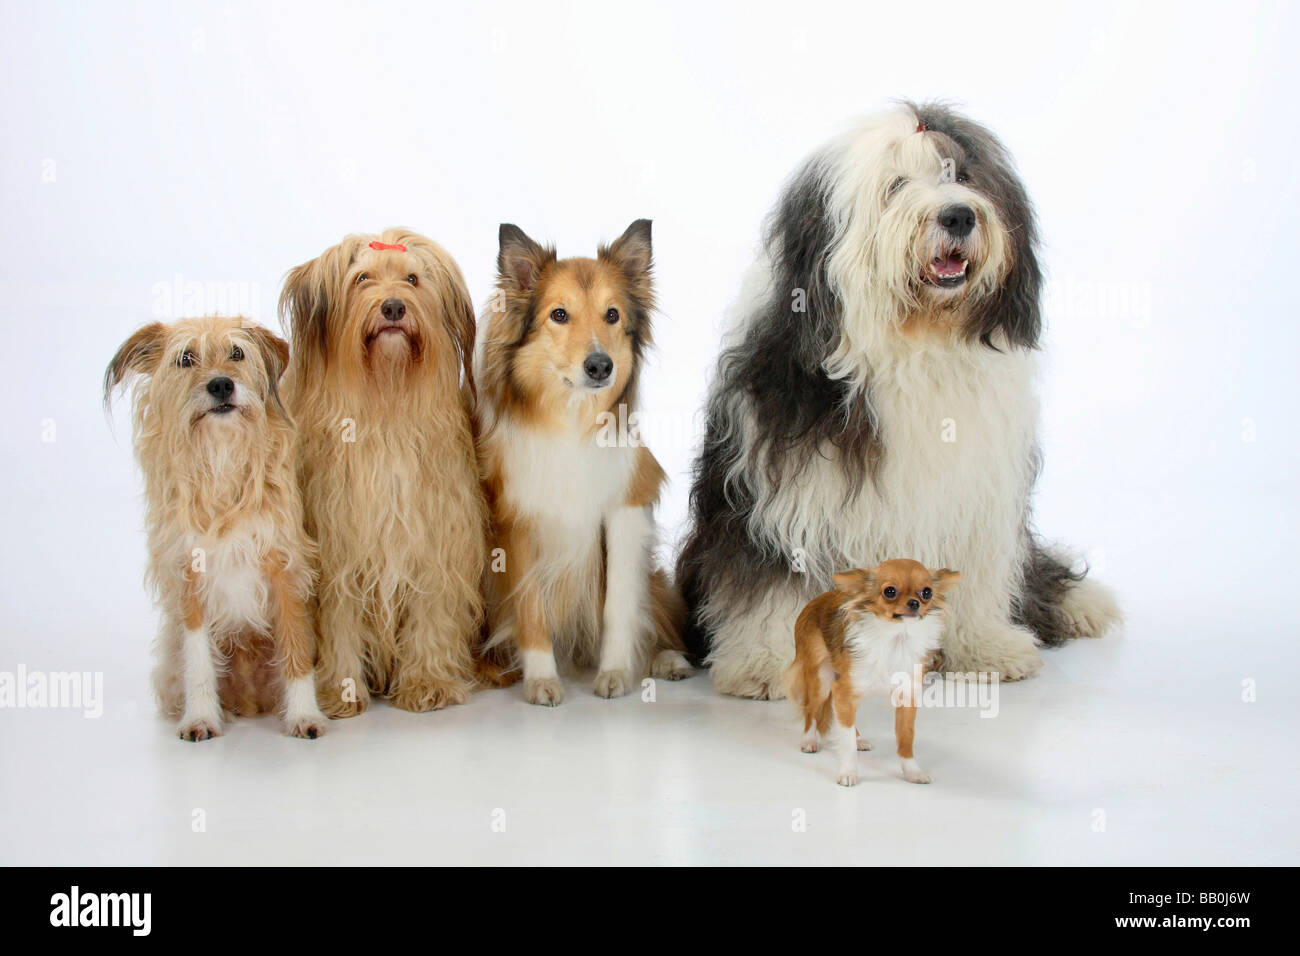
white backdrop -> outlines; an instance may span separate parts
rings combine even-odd
[[[653,218],[662,311],[645,396],[648,408],[673,423],[652,445],[675,482],[660,511],[666,540],[679,533],[694,435],[689,428],[716,352],[721,317],[781,183],[802,156],[853,118],[899,97],[948,97],[999,132],[1015,154],[1040,214],[1050,283],[1042,426],[1048,462],[1038,492],[1038,524],[1047,535],[1076,544],[1120,591],[1129,614],[1128,640],[1152,643],[1151,661],[1176,669],[1181,655],[1240,650],[1227,677],[1295,662],[1296,413],[1299,341],[1293,256],[1297,240],[1297,14],[1289,5],[1087,4],[1070,13],[1043,4],[709,3],[177,4],[5,3],[0,73],[3,104],[0,320],[3,324],[0,668],[105,669],[110,690],[144,670],[154,616],[141,587],[144,556],[139,487],[122,410],[111,429],[99,408],[99,376],[117,344],[145,320],[208,308],[241,309],[271,324],[281,276],[347,233],[405,224],[435,237],[457,257],[480,304],[490,291],[499,221],[512,221],[570,254],[588,254],[638,216]]]

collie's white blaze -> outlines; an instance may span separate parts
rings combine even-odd
[[[646,623],[650,616],[648,583],[649,579],[649,551],[653,536],[653,524],[648,507],[616,507],[605,518],[606,557],[606,589],[603,619],[603,634],[599,667],[601,675],[623,673],[623,693],[630,685],[633,670],[637,669],[643,656],[643,637],[648,634]]]
[[[185,630],[182,643],[182,675],[184,691],[184,711],[178,726],[179,733],[184,734],[188,731],[200,730],[203,736],[220,732],[222,712],[218,688],[218,678],[210,632],[204,624],[196,628]]]

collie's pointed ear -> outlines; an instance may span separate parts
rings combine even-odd
[[[250,336],[260,356],[268,375],[268,392],[276,407],[287,421],[291,421],[278,393],[278,383],[289,361],[289,346],[286,341],[269,330],[257,325],[244,326],[244,331]]]
[[[875,569],[854,569],[846,571],[838,572],[831,576],[837,589],[847,594],[856,596],[873,594],[877,581]]]
[[[502,283],[522,293],[531,293],[535,287],[545,266],[556,259],[554,247],[543,247],[529,237],[516,225],[504,222],[499,228],[499,244],[498,267],[499,277]]]
[[[606,247],[601,247],[597,257],[613,262],[622,268],[629,277],[634,279],[650,272],[653,264],[651,234],[651,221],[647,219],[639,219],[632,223],[618,239]]]
[[[139,374],[150,374],[157,366],[167,334],[167,326],[160,322],[153,322],[137,330],[121,345],[106,369],[103,380],[104,401],[105,409],[109,407],[114,389],[129,376]]]

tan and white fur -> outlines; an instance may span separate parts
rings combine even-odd
[[[135,449],[144,474],[149,551],[148,575],[162,614],[154,681],[163,713],[176,718],[179,737],[198,742],[223,734],[223,710],[247,716],[279,708],[289,734],[313,739],[324,732],[326,719],[317,706],[313,678],[316,633],[307,607],[312,587],[313,544],[303,529],[302,507],[293,467],[293,429],[277,395],[277,382],[288,358],[288,345],[269,331],[235,318],[204,318],[146,325],[127,339],[110,362],[104,378],[106,404],[119,383],[133,379],[133,428]]]
[[[795,660],[784,676],[788,696],[798,705],[805,720],[801,748],[804,753],[817,753],[825,736],[832,735],[839,753],[838,784],[851,787],[858,782],[857,751],[871,748],[855,727],[858,703],[867,695],[889,696],[894,705],[897,750],[904,779],[915,784],[932,782],[913,756],[914,729],[923,673],[935,664],[942,640],[942,613],[945,597],[961,575],[947,569],[931,570],[911,559],[891,559],[874,568],[834,573],[835,588],[813,599],[798,616],[795,627]]]
[[[461,271],[448,253],[429,239],[404,229],[390,229],[378,235],[353,235],[289,273],[280,301],[295,347],[284,387],[286,402],[299,425],[298,466],[308,529],[320,542],[319,618],[321,649],[317,680],[322,706],[331,717],[349,717],[366,709],[372,694],[385,695],[399,709],[426,711],[464,702],[473,685],[472,649],[482,621],[481,567],[484,561],[486,509],[478,477],[472,429],[473,384],[470,368],[474,336],[473,308]]]
[[[498,289],[483,317],[475,373],[480,386],[480,448],[492,516],[493,560],[486,576],[491,632],[483,656],[499,674],[522,668],[524,696],[530,703],[555,706],[565,697],[558,665],[596,666],[594,693],[607,699],[626,694],[648,667],[653,676],[677,680],[692,674],[680,645],[681,604],[663,572],[653,567],[654,509],[665,475],[649,450],[619,431],[616,422],[634,420],[641,353],[649,346],[652,303],[650,222],[641,219],[595,257],[557,260],[554,249],[541,247],[513,225],[501,226]]]

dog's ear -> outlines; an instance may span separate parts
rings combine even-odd
[[[294,353],[304,356],[317,356],[323,361],[327,352],[329,318],[335,299],[342,294],[342,280],[351,264],[357,243],[350,237],[342,243],[327,250],[318,257],[291,270],[286,277],[279,301],[279,312],[290,333]]]
[[[853,569],[846,571],[838,572],[832,575],[832,579],[837,589],[852,596],[873,596],[877,580],[875,569]]]
[[[290,421],[289,415],[280,398],[278,391],[278,383],[288,364],[290,353],[289,346],[286,341],[269,330],[257,325],[249,325],[243,329],[251,338],[261,358],[267,372],[269,396],[286,421]]]
[[[517,225],[503,222],[499,229],[498,271],[501,282],[509,288],[525,294],[531,293],[535,287],[545,266],[556,260],[554,247],[543,247],[525,234]]]
[[[933,581],[934,590],[940,595],[944,595],[959,581],[961,577],[960,573],[946,568],[940,569],[932,569],[931,574]]]
[[[137,330],[121,345],[106,369],[103,380],[104,401],[105,407],[109,406],[114,389],[129,376],[139,374],[150,374],[157,366],[167,334],[167,328],[162,322],[153,322]]]
[[[651,235],[651,221],[647,219],[639,219],[632,223],[618,239],[606,247],[602,247],[598,253],[598,258],[605,259],[619,266],[634,281],[648,275],[653,265]]]
[[[459,355],[463,371],[463,379],[471,408],[476,396],[473,374],[473,357],[475,348],[476,320],[472,299],[460,269],[450,256],[444,253],[446,279],[441,283],[443,309],[447,326]]]

